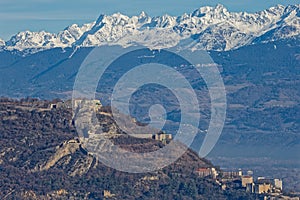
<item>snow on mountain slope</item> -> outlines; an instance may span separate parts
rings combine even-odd
[[[49,33],[44,31],[40,32],[36,32],[24,31],[26,32],[21,32],[11,38],[7,43],[8,48],[22,50],[22,49],[35,48],[49,48],[54,47],[54,44],[58,42],[55,34]]]
[[[197,48],[195,49],[203,49],[210,50],[212,49],[221,51],[224,50],[228,50],[240,47],[249,44],[250,41],[251,43],[251,36],[236,28],[235,26],[228,22],[219,22],[221,23],[210,26],[200,33],[193,36],[193,39],[196,39],[197,43]]]
[[[257,38],[255,41],[260,42],[264,42],[275,41],[281,39],[291,38],[292,37],[299,36],[300,30],[300,7],[294,6],[290,6],[285,9],[285,15],[277,22],[275,26],[264,34]]]
[[[5,41],[0,38],[0,47],[5,46]]]
[[[58,47],[62,48],[75,46],[86,47],[117,44],[124,46],[128,46],[136,44],[141,44],[153,48],[158,48],[171,47],[176,45],[181,41],[191,37],[199,43],[193,46],[198,49],[215,50],[220,51],[234,49],[257,42],[265,42],[283,39],[293,37],[300,34],[300,5],[295,5],[285,6],[279,5],[260,12],[252,13],[239,12],[239,13],[229,12],[222,4],[215,7],[202,7],[189,14],[184,14],[177,17],[167,15],[156,17],[149,17],[146,13],[142,12],[139,16],[134,16],[130,17],[117,13],[110,16],[101,15],[97,21],[79,26],[75,24],[68,27],[57,34],[49,33],[44,31],[38,32],[33,32],[27,31],[18,33],[6,42],[6,49],[10,50],[14,49],[21,50],[36,49],[40,50]],[[4,43],[0,39],[0,45]]]

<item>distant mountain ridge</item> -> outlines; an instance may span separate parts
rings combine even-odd
[[[300,34],[300,4],[286,6],[278,5],[262,11],[254,13],[238,12],[230,12],[222,5],[219,4],[215,7],[202,7],[189,14],[184,14],[180,16],[174,16],[166,15],[155,17],[150,17],[144,11],[140,15],[131,17],[117,13],[110,15],[102,15],[95,21],[81,26],[74,24],[56,34],[43,31],[39,32],[23,31],[13,36],[6,42],[0,39],[0,48],[7,50],[14,50],[34,52],[52,48],[83,47],[90,47],[108,45],[119,45],[126,47],[137,44],[144,45],[150,48],[154,48],[158,49],[176,46],[180,41],[191,38],[197,41],[196,49],[200,49],[221,51],[235,49],[247,45],[259,43],[265,43],[278,40],[292,38],[299,38]]]

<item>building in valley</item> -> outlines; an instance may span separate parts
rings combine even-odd
[[[216,179],[218,175],[218,173],[216,169],[214,168],[200,168],[196,171],[200,177],[203,177],[212,176],[212,178]]]
[[[248,175],[244,176],[242,176],[241,179],[242,183],[242,187],[246,187],[248,183],[249,184],[253,184],[253,177]]]

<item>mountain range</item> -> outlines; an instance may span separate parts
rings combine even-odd
[[[108,45],[119,45],[126,47],[138,44],[156,49],[172,47],[177,45],[181,41],[191,38],[197,42],[194,48],[199,49],[222,51],[236,49],[248,45],[268,42],[291,38],[299,38],[300,32],[300,4],[286,6],[278,5],[262,11],[254,13],[238,12],[230,12],[222,5],[219,4],[214,7],[202,7],[188,14],[184,14],[180,16],[174,16],[166,15],[155,17],[150,17],[144,12],[137,16],[128,16],[118,13],[110,15],[100,15],[96,21],[82,25],[74,24],[57,33],[51,33],[44,31],[38,32],[24,31],[12,36],[10,40],[6,41],[0,40],[0,49],[5,50],[15,50],[32,53],[46,49],[74,47],[90,47]]]

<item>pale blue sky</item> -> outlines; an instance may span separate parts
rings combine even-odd
[[[127,15],[138,15],[142,10],[152,16],[163,15],[161,14],[179,15],[185,13],[189,13],[200,7],[208,5],[210,6],[214,6],[219,3],[225,5],[229,11],[242,11],[253,12],[265,9],[278,4],[286,5],[291,4],[299,4],[300,0],[183,0],[179,1],[169,0],[88,0],[0,0],[0,38],[7,40],[14,34],[20,31],[28,30],[35,31],[45,30],[52,32],[57,32],[74,23],[78,23],[80,24],[93,21],[101,14],[111,14],[115,12],[120,12]]]

